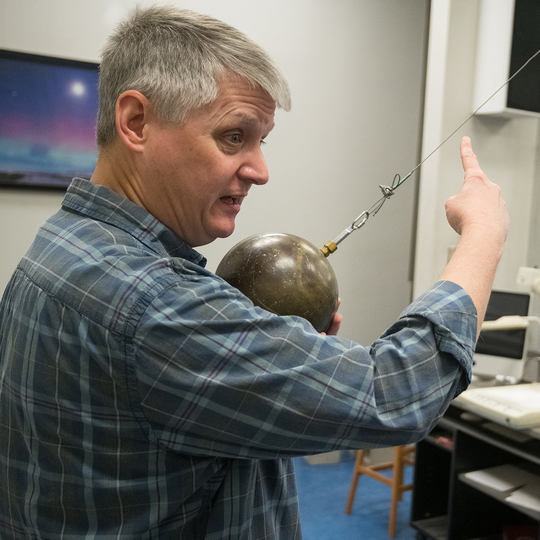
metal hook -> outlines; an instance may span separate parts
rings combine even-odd
[[[377,214],[382,207],[385,201],[393,195],[395,190],[400,184],[400,175],[396,173],[391,186],[379,185],[383,196],[373,205],[368,210],[363,212],[337,237],[332,241],[327,242],[323,247],[321,251],[326,257],[337,250],[338,244],[346,238],[353,232],[361,228],[366,223],[370,216]]]

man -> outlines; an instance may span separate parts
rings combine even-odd
[[[279,317],[264,311],[204,267],[204,260],[193,248],[232,234],[236,215],[251,186],[269,181],[260,145],[273,127],[275,106],[289,108],[289,91],[282,76],[261,49],[233,28],[211,18],[169,8],[137,9],[109,40],[102,58],[98,130],[99,160],[91,182],[75,178],[58,213],[45,223],[11,279],[0,307],[1,392],[0,397],[0,537],[14,539],[279,539],[301,538],[291,457],[337,449],[410,443],[424,437],[450,402],[468,383],[473,350],[508,227],[508,218],[498,190],[480,170],[468,140],[461,142],[466,181],[460,193],[446,204],[449,223],[462,235],[459,245],[441,280],[404,312],[398,321],[369,349],[334,335],[321,335],[300,317]],[[336,334],[339,316],[328,333]]]

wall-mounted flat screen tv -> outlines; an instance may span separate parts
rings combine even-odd
[[[90,178],[97,161],[97,148],[95,140],[95,128],[98,105],[98,64],[4,50],[0,50],[0,187],[6,187],[66,189],[73,177]]]

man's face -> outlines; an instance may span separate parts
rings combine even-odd
[[[187,121],[182,125],[159,120],[152,129],[149,145],[144,154],[141,188],[142,201],[149,211],[193,247],[207,244],[217,238],[229,236],[234,230],[236,216],[240,210],[241,204],[253,184],[265,184],[268,180],[268,169],[260,146],[274,125],[275,102],[261,87],[252,88],[246,80],[233,76],[227,76],[220,81],[218,96],[215,101],[192,112]]]

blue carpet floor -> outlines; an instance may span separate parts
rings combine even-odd
[[[354,458],[347,452],[341,452],[341,462],[333,464],[309,465],[303,457],[294,459],[298,490],[301,521],[304,540],[388,540],[388,524],[391,488],[368,477],[360,477],[351,516],[344,513],[353,472]],[[411,505],[411,491],[403,493],[403,500],[398,503],[398,514],[395,540],[415,540],[416,532],[409,526]],[[412,467],[405,467],[405,483],[412,483]]]

